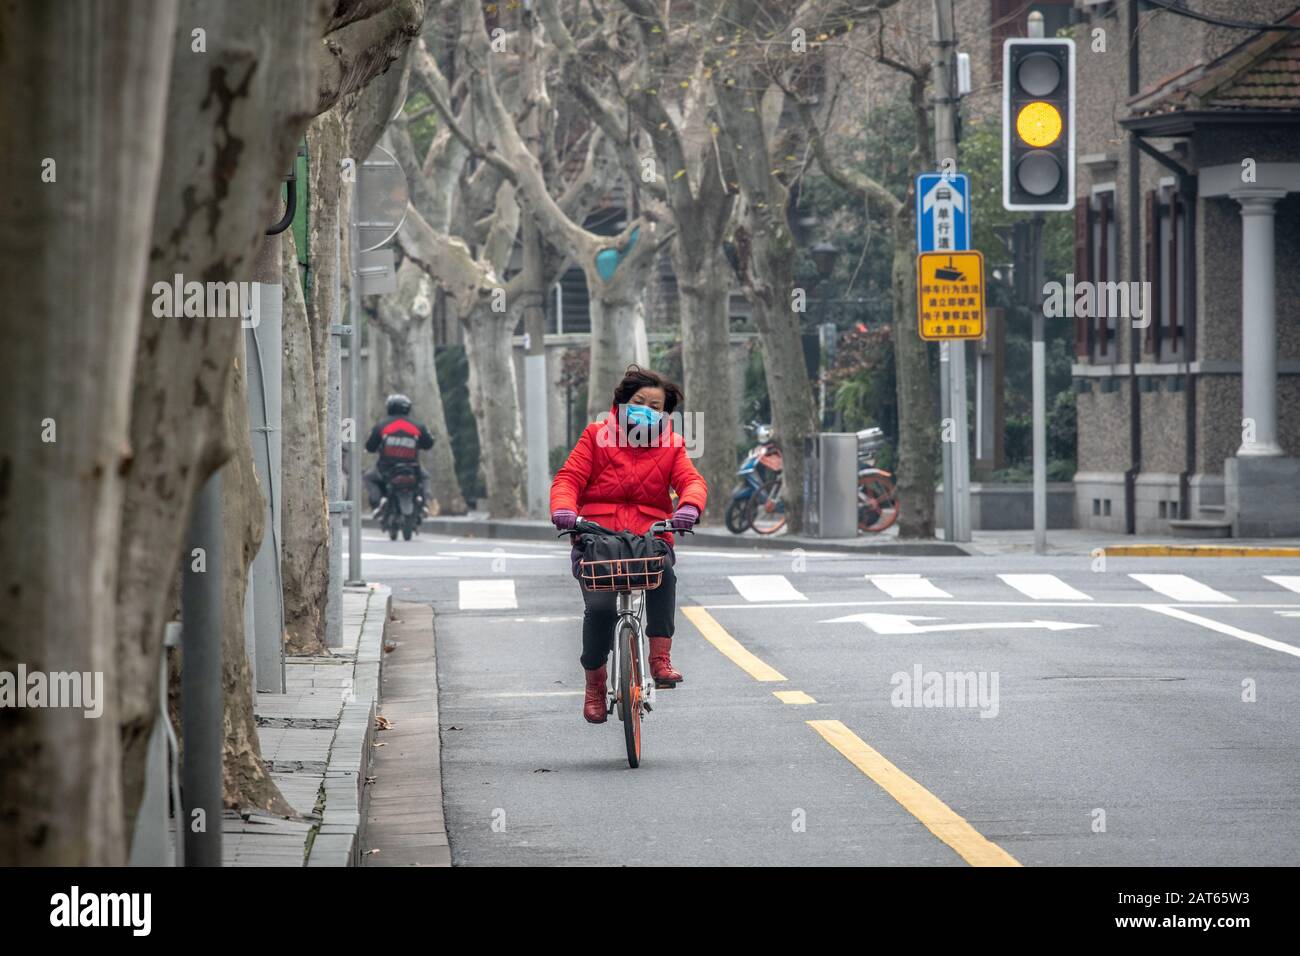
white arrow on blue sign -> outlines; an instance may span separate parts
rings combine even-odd
[[[969,181],[965,174],[926,173],[918,175],[916,183],[916,212],[918,252],[970,250],[970,225],[971,217]]]

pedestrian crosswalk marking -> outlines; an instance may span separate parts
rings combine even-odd
[[[1284,588],[1295,592],[1300,593],[1300,576],[1264,575],[1265,579]]]
[[[1133,573],[1128,576],[1140,583],[1176,601],[1183,602],[1212,602],[1235,603],[1235,599],[1189,577],[1181,574],[1147,574]]]
[[[1092,600],[1090,596],[1074,588],[1052,574],[1037,573],[1035,574],[999,574],[998,577],[1011,587],[1036,600]]]
[[[513,579],[504,578],[483,580],[459,580],[459,609],[464,610],[481,610],[514,609],[518,607],[515,590],[515,583]]]
[[[894,598],[951,598],[951,595],[936,586],[926,578],[918,574],[869,574],[865,577],[880,590]]]
[[[755,602],[774,601],[807,600],[806,596],[799,592],[784,575],[731,575],[729,579],[740,595],[747,600]]]
[[[1002,848],[988,840],[946,804],[865,742],[839,720],[814,720],[806,722],[857,768],[871,779],[936,836],[972,866],[1021,866],[1019,862]]]

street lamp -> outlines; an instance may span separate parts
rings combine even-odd
[[[811,255],[818,273],[823,280],[830,277],[833,271],[840,252],[839,248],[832,243],[826,242],[821,242],[814,245],[811,251]]]

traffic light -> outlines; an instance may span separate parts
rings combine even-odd
[[[1074,208],[1075,148],[1074,114],[1075,86],[1075,47],[1073,39],[1016,38],[1005,40],[1003,54],[1003,206],[1009,210],[1065,211]]]

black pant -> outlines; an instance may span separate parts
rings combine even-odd
[[[591,591],[581,589],[585,605],[583,621],[583,652],[580,658],[583,667],[589,670],[597,669],[605,664],[611,649],[617,617],[616,608],[616,591]],[[644,593],[646,604],[646,635],[672,637],[675,629],[675,573],[671,566],[666,566],[659,588]]]

